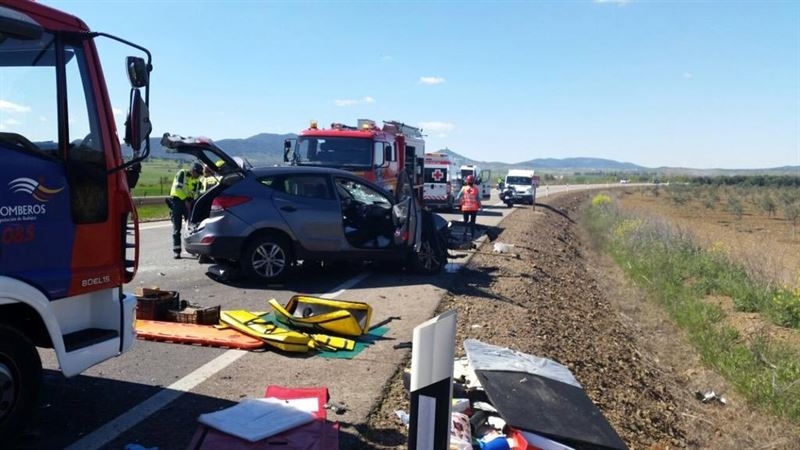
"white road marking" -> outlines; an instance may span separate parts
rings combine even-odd
[[[65,450],[89,450],[100,449],[123,433],[132,428],[182,395],[213,376],[249,352],[242,350],[229,350],[227,351],[151,397],[67,447]],[[330,293],[320,295],[320,297],[330,299],[335,298],[367,278],[371,273],[367,272],[358,275],[346,281],[338,286]]]

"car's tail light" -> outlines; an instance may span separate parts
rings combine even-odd
[[[245,196],[225,195],[220,195],[212,201],[211,212],[217,212],[231,208],[247,202],[252,198]]]
[[[215,239],[215,236],[206,236],[202,238],[200,242],[202,244],[209,245],[213,243]]]
[[[400,241],[401,242],[408,242],[409,236],[409,234],[407,230],[403,230],[397,229],[394,234],[396,239]]]

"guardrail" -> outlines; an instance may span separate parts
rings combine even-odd
[[[151,196],[153,197],[147,196],[149,197],[134,197],[134,204],[138,206],[143,205],[151,205],[160,204],[165,205],[165,200],[168,196]]]

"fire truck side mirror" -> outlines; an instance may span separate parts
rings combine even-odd
[[[392,146],[387,144],[384,148],[384,162],[394,161],[393,160]]]
[[[21,40],[35,40],[40,38],[43,32],[42,26],[30,17],[22,13],[0,6],[0,43],[8,37]]]
[[[295,141],[294,139],[285,139],[284,142],[284,162],[289,162],[294,159],[295,154],[293,156],[292,151],[293,145]]]
[[[125,125],[125,142],[129,145],[136,151],[140,151],[142,142],[148,138],[152,130],[152,125],[149,118],[149,110],[138,89],[132,89],[131,96],[129,113]]]
[[[140,88],[148,86],[149,80],[149,68],[143,58],[139,57],[128,56],[126,59],[126,63],[129,80],[133,88]]]

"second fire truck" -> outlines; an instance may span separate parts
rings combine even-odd
[[[309,128],[301,132],[296,139],[286,139],[284,147],[284,161],[296,165],[318,166],[338,168],[354,172],[360,176],[381,186],[388,192],[396,192],[399,174],[405,171],[413,182],[418,200],[422,203],[422,175],[424,148],[424,142],[421,129],[395,121],[384,121],[380,128],[373,120],[359,119],[356,127],[334,122],[328,129],[318,127],[316,122],[312,121]]]

